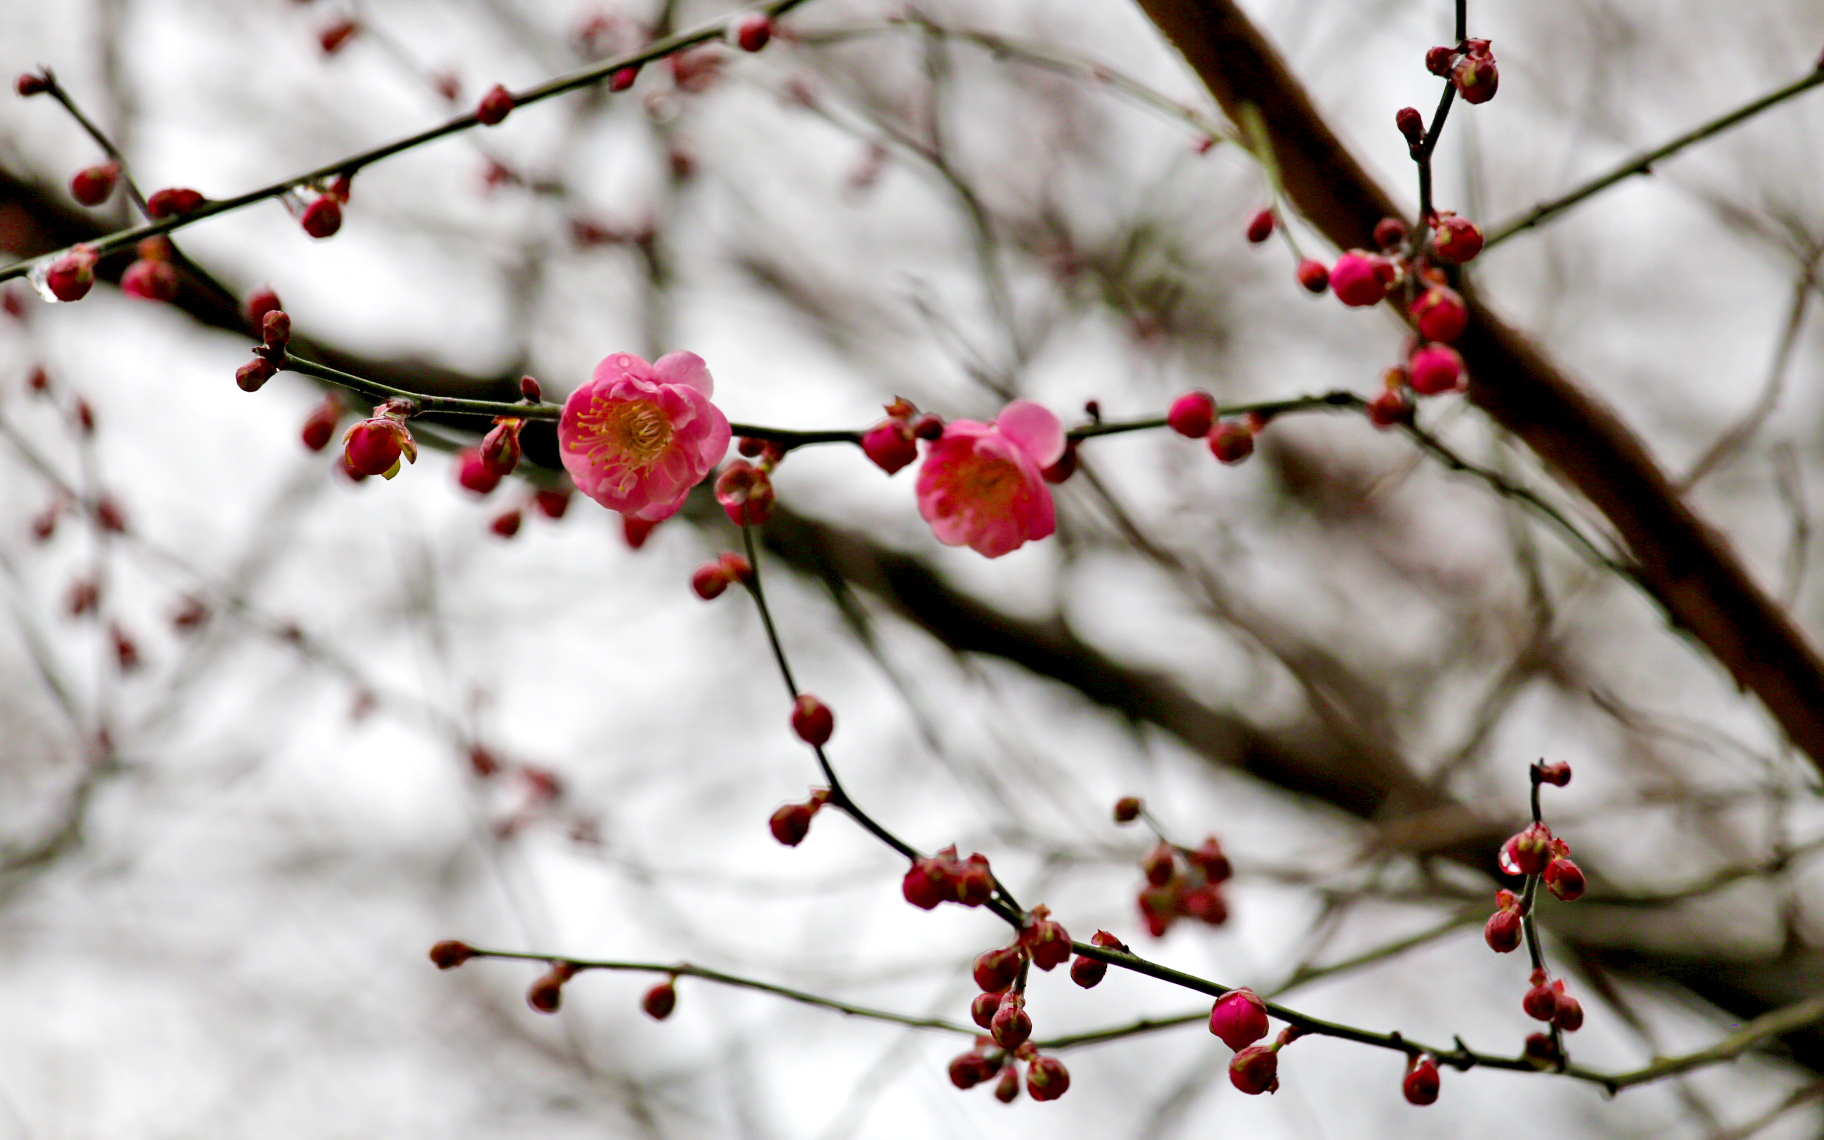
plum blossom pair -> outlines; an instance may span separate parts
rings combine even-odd
[[[723,458],[732,435],[728,420],[710,400],[714,382],[704,361],[692,352],[673,352],[652,363],[626,352],[609,356],[598,365],[590,382],[577,388],[566,401],[558,429],[561,461],[581,492],[630,519],[658,522],[677,512],[689,491]],[[1055,532],[1055,511],[1043,472],[1064,457],[1068,440],[1057,416],[1039,404],[1022,400],[1009,404],[991,424],[958,419],[942,426],[942,434],[928,445],[916,486],[919,509],[941,543],[968,546],[987,557],[997,557]]]

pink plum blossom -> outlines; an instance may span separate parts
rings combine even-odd
[[[709,401],[714,382],[703,360],[693,353],[680,351],[665,355],[652,364],[633,354],[617,353],[597,364],[592,381],[577,388],[567,399],[558,428],[561,460],[579,490],[604,506],[621,512],[626,517],[655,523],[676,513],[688,493],[723,457],[732,434],[726,417]]]
[[[1009,404],[991,425],[961,419],[946,424],[941,437],[928,448],[916,485],[919,509],[940,542],[950,545],[966,545],[988,558],[1000,557],[1030,540],[1046,538],[1055,530],[1054,505],[1042,472],[1064,455],[1066,436],[1056,415],[1037,403],[1021,400]]]

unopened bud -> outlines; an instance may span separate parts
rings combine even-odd
[[[642,998],[642,1010],[656,1020],[663,1020],[669,1017],[676,1007],[677,993],[674,982],[668,980],[650,989]]]
[[[476,951],[464,942],[452,940],[438,941],[430,948],[429,957],[440,970],[447,970],[458,967],[468,960],[476,956]]]
[[[1251,218],[1246,231],[1247,240],[1254,244],[1264,243],[1271,236],[1275,228],[1275,217],[1271,208],[1263,208]]]
[[[985,951],[977,957],[973,966],[973,979],[980,991],[997,993],[1009,989],[1017,978],[1020,967],[1024,960],[1024,953],[1017,945]]]
[[[1270,1047],[1254,1045],[1237,1052],[1230,1062],[1229,1074],[1232,1085],[1242,1092],[1251,1095],[1276,1091],[1279,1086],[1277,1075],[1277,1052]]]
[[[497,84],[484,93],[475,113],[478,122],[484,125],[495,125],[504,120],[516,105],[512,95],[504,86]]]
[[[300,225],[309,236],[316,239],[325,239],[335,234],[342,223],[342,213],[340,204],[334,196],[324,195],[319,197],[306,208],[300,218]]]
[[[1143,809],[1143,802],[1139,797],[1127,796],[1117,800],[1114,806],[1113,813],[1114,820],[1119,824],[1128,824],[1138,819]]]
[[[1440,1081],[1436,1059],[1430,1054],[1421,1054],[1412,1060],[1402,1083],[1402,1091],[1409,1103],[1422,1106],[1434,1103],[1438,1097]]]
[[[1175,432],[1188,438],[1201,439],[1208,435],[1213,427],[1217,411],[1217,403],[1207,392],[1193,391],[1176,398],[1167,412],[1167,425]]]
[[[1219,424],[1207,438],[1209,448],[1219,461],[1228,465],[1238,464],[1250,456],[1254,449],[1254,431],[1244,422],[1236,420],[1226,420]]]
[[[1028,1066],[1026,1086],[1029,1095],[1036,1101],[1050,1101],[1061,1097],[1069,1088],[1070,1076],[1062,1062],[1050,1055],[1033,1057]]]
[[[86,206],[98,206],[109,197],[118,181],[120,170],[119,163],[110,161],[85,168],[74,175],[71,182],[71,194],[76,201]]]
[[[795,700],[790,720],[794,732],[802,740],[814,746],[820,746],[828,742],[833,733],[833,711],[818,698],[809,694],[800,694]]]

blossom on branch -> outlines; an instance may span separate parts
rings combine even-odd
[[[558,428],[561,460],[580,491],[601,504],[634,519],[656,522],[674,515],[692,487],[702,480],[726,452],[731,435],[727,419],[709,400],[714,384],[704,361],[692,352],[673,352],[651,364],[633,354],[617,353],[601,361],[590,382],[577,388],[566,401]]]
[[[916,486],[919,509],[940,542],[949,545],[966,545],[988,558],[1000,557],[1030,540],[1045,539],[1055,531],[1054,505],[1042,472],[1062,458],[1067,440],[1057,416],[1039,404],[1021,400],[1009,404],[991,425],[961,419],[945,424],[942,436],[927,451]]]

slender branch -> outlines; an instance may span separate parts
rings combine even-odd
[[[1173,99],[1154,88],[1100,62],[1036,41],[1017,39],[982,30],[943,25],[922,14],[916,17],[890,18],[880,24],[865,24],[801,35],[798,42],[813,46],[838,45],[848,41],[905,31],[923,32],[979,46],[999,58],[1014,59],[1032,66],[1102,84],[1139,105],[1186,124],[1208,138],[1235,141],[1232,130],[1216,118]]]
[[[352,176],[363,168],[409,150],[480,125],[478,112],[470,112],[403,138],[365,150],[307,172],[230,198],[210,201],[185,214],[159,219],[138,227],[109,234],[89,243],[98,256],[131,246],[145,238],[167,233],[208,218],[282,195],[298,187],[338,176]],[[687,31],[659,39],[637,51],[559,76],[513,94],[514,107],[518,108],[600,82],[627,68],[634,68],[697,45],[722,38],[731,20],[725,16]],[[807,0],[771,0],[753,9],[776,19]],[[36,259],[28,259],[0,269],[0,282],[27,274]],[[59,250],[44,256],[55,258],[65,251]]]
[[[1768,109],[1824,83],[1824,68],[1820,68],[1746,104],[1625,161],[1610,170],[1587,181],[1561,196],[1541,203],[1525,213],[1494,227],[1485,240],[1484,249],[1491,247],[1557,216],[1609,187],[1634,175],[1650,173],[1654,164],[1688,147],[1725,131]]]
[[[745,584],[760,614],[767,639],[789,695],[794,701],[800,694],[781,643],[763,588],[760,561],[752,527],[743,524],[741,529],[745,550],[751,569]],[[917,850],[896,836],[862,810],[846,790],[821,745],[813,745],[817,761],[829,785],[830,803],[842,810],[877,838],[909,860],[915,861],[921,857]]]
[[[1824,994],[1758,1017],[1712,1046],[1680,1056],[1659,1059],[1642,1068],[1610,1076],[1603,1082],[1614,1091],[1691,1071],[1704,1066],[1734,1059],[1765,1041],[1824,1022]]]
[[[731,987],[773,994],[798,1003],[832,1010],[846,1015],[918,1028],[938,1030],[975,1037],[981,1030],[939,1018],[921,1017],[861,1006],[758,980],[738,976],[684,962],[672,964],[624,961],[581,959],[530,953],[471,948],[475,958],[535,961],[566,966],[577,972],[592,970],[662,974],[674,977],[692,977]]]

